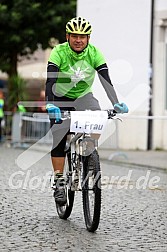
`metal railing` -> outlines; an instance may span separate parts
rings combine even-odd
[[[167,116],[156,117],[148,118],[148,116],[134,116],[128,116],[123,119],[124,123],[123,127],[119,127],[119,123],[115,120],[113,125],[108,125],[104,132],[101,136],[99,140],[99,146],[100,148],[117,150],[122,148],[125,149],[146,149],[147,123],[148,119],[154,120],[154,143],[153,148],[166,148],[165,139],[167,135],[165,130],[167,121]],[[19,113],[5,112],[4,121],[5,122],[2,131],[3,136],[4,140],[8,140],[12,143],[17,145],[25,143],[36,143],[39,139],[41,143],[52,143],[52,134],[48,134],[50,127],[50,123],[48,118],[46,114],[41,114],[37,117],[33,117],[33,113]]]
[[[13,144],[16,143],[36,143],[39,139],[41,143],[49,143],[53,140],[51,140],[51,135],[47,134],[49,132],[50,128],[50,123],[48,117],[45,115],[38,118],[33,117],[33,113],[16,113],[13,115],[12,132],[12,137],[11,139]]]
[[[12,128],[12,123],[13,113],[10,111],[5,111],[4,113],[4,117],[2,123],[2,137],[4,141],[7,140],[11,140]]]

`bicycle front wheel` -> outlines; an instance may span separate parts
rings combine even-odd
[[[86,227],[88,231],[93,232],[98,228],[99,223],[100,219],[101,203],[101,176],[100,167],[99,156],[97,150],[94,150],[90,155],[85,157],[83,163],[83,176],[82,187],[83,207],[84,215]]]

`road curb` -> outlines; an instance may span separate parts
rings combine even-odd
[[[167,172],[167,168],[163,167],[161,167],[145,164],[141,164],[133,162],[120,161],[110,160],[109,159],[100,157],[100,160],[108,163],[112,163],[113,165],[122,166],[123,166],[123,165],[127,167],[137,168],[141,167],[140,168],[155,170],[160,170],[166,172]]]

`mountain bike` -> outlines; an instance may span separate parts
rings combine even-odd
[[[101,208],[101,173],[99,157],[97,148],[98,146],[98,141],[92,137],[93,129],[102,127],[102,124],[89,124],[87,120],[85,126],[78,125],[79,121],[76,119],[73,120],[76,129],[79,129],[74,132],[70,133],[67,137],[67,141],[65,151],[66,153],[64,170],[65,186],[65,190],[67,198],[67,202],[64,206],[60,205],[56,202],[56,207],[58,215],[62,219],[67,219],[70,215],[72,211],[74,201],[75,191],[82,191],[83,208],[85,223],[86,227],[88,231],[92,232],[96,231],[99,225]],[[108,115],[107,116],[106,120],[111,119],[117,118],[115,110],[108,110],[104,112]],[[71,112],[65,115],[65,119],[71,119]],[[95,112],[91,111],[94,116]],[[86,129],[87,127],[88,131],[85,133]]]

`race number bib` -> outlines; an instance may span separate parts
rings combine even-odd
[[[104,129],[107,122],[108,116],[107,111],[71,111],[71,120],[70,131],[72,132],[81,133],[85,132],[86,133],[96,133],[101,134]]]

